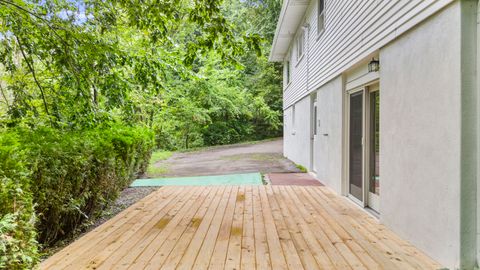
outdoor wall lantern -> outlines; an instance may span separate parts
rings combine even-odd
[[[371,58],[373,59],[369,62],[368,67],[368,71],[371,72],[375,72],[379,71],[380,67],[380,65],[379,60],[375,60],[375,58]]]

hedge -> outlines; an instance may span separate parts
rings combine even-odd
[[[0,137],[0,269],[32,269],[38,260],[38,251],[36,239],[35,222],[36,218],[33,208],[32,195],[29,189],[29,172],[26,166],[26,158],[25,151],[23,151],[17,135],[13,133],[2,133]]]
[[[95,219],[104,207],[114,200],[120,191],[128,186],[135,177],[146,170],[154,143],[153,133],[146,128],[115,125],[83,131],[73,131],[67,132],[45,127],[33,130],[21,129],[0,133],[0,157],[16,151],[19,157],[11,161],[20,169],[10,170],[6,161],[1,164],[0,177],[4,179],[14,179],[13,185],[3,179],[0,194],[0,200],[4,200],[11,205],[19,204],[15,198],[24,200],[17,209],[2,207],[0,213],[4,217],[21,217],[21,226],[14,226],[15,218],[7,218],[4,225],[0,225],[0,230],[8,227],[14,231],[5,233],[1,231],[1,237],[19,240],[24,246],[20,250],[31,250],[25,260],[19,260],[14,250],[6,252],[6,258],[2,258],[2,262],[18,265],[36,262],[37,246],[35,239],[43,246],[48,246],[71,235],[85,224]],[[35,220],[35,211],[37,219],[34,231],[32,225]],[[20,192],[16,197],[12,196],[16,191]],[[8,146],[13,143],[15,150]]]

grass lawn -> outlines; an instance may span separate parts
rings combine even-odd
[[[149,165],[147,170],[147,174],[150,175],[162,174],[168,171],[168,167],[166,165],[156,166],[155,164],[160,161],[165,160],[171,157],[173,153],[169,151],[164,151],[158,150],[160,151],[154,151],[152,154]]]

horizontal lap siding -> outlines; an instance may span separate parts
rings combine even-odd
[[[292,63],[292,81],[284,93],[284,108],[287,108],[308,94],[342,73],[353,65],[376,51],[429,16],[451,3],[454,0],[410,0],[390,1],[370,0],[366,1],[356,0],[326,0],[325,29],[321,36],[317,37],[317,0],[312,0],[305,15],[305,20],[310,26],[310,30],[306,34],[305,48],[306,54],[300,65],[295,66],[296,58]],[[290,50],[294,53],[296,48],[294,43]]]
[[[307,77],[306,66],[307,68],[306,61],[307,63],[306,55],[298,62],[296,58],[296,47],[295,45],[292,51],[294,55],[291,59],[291,82],[289,86],[285,89],[284,94],[284,99],[285,103],[293,104],[292,101],[297,101],[303,96],[304,96],[307,91]]]

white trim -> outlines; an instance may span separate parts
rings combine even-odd
[[[479,133],[480,125],[480,108],[478,104],[480,104],[480,95],[477,94],[477,158],[477,203],[476,208],[477,206],[476,212],[477,218],[476,223],[477,221],[476,228],[477,232],[476,233],[476,241],[477,239],[476,248],[476,256],[477,262],[480,262],[480,149],[480,131]],[[476,73],[477,93],[480,93],[480,58],[478,55],[480,52],[480,28],[478,22],[477,24],[477,29],[476,46],[477,56],[476,61],[477,71]],[[477,1],[477,21],[480,22],[480,5]]]
[[[348,90],[360,87],[366,85],[372,84],[376,81],[378,81],[380,77],[379,72],[369,72],[364,75],[352,81],[346,83],[346,89]]]
[[[310,97],[310,170],[316,174],[317,170],[316,171],[315,160],[316,162],[315,155],[315,148],[316,142],[318,138],[318,128],[317,124],[318,118],[318,92],[313,92]]]
[[[376,81],[364,87],[365,94],[364,98],[365,108],[364,135],[365,138],[364,143],[365,160],[364,165],[364,185],[364,195],[366,198],[366,205],[373,209],[376,212],[380,213],[380,204],[379,195],[370,192],[370,171],[371,167],[370,160],[371,162],[370,149],[370,135],[371,137],[370,128],[370,116],[371,112],[370,107],[370,94],[374,92],[380,92],[379,83],[380,82]]]
[[[269,61],[282,61],[285,56],[287,51],[285,52],[277,52],[277,44],[281,42],[290,44],[295,35],[288,33],[286,36],[285,33],[281,33],[285,24],[286,16],[292,20],[287,23],[295,26],[296,30],[298,26],[301,23],[310,2],[310,0],[304,0],[300,1],[296,0],[284,0],[282,6],[277,24],[273,41],[269,56]],[[300,9],[301,16],[292,16],[293,8]]]
[[[296,38],[296,66],[298,66],[298,65],[303,58],[305,54],[305,32],[306,32],[304,27],[300,27],[300,29],[299,33]]]
[[[366,198],[364,192],[362,194],[362,198],[361,200],[353,196],[350,192],[350,139],[349,141],[350,135],[350,96],[357,93],[362,92],[362,122],[364,122],[365,114],[365,104],[364,99],[365,91],[365,87],[361,87],[352,89],[345,92],[346,94],[346,100],[347,104],[346,109],[346,144],[347,142],[346,149],[347,149],[346,154],[346,173],[347,171],[346,178],[346,191],[347,196],[351,199],[355,199],[354,201],[358,204],[364,207],[366,206],[365,199]],[[365,155],[365,150],[362,146],[362,189],[364,189],[365,183],[364,171]],[[361,139],[364,140],[364,138]]]
[[[325,31],[326,14],[325,9],[326,11],[326,1],[324,0],[317,0],[317,13],[316,17],[317,23],[317,40]],[[323,8],[322,12],[319,12],[320,6],[320,2],[322,1],[323,3]],[[322,26],[320,29],[320,18],[322,22],[321,25]]]
[[[297,60],[297,61],[295,65],[295,67],[299,67],[298,66],[301,62],[303,59],[305,55],[305,53],[303,53]]]

